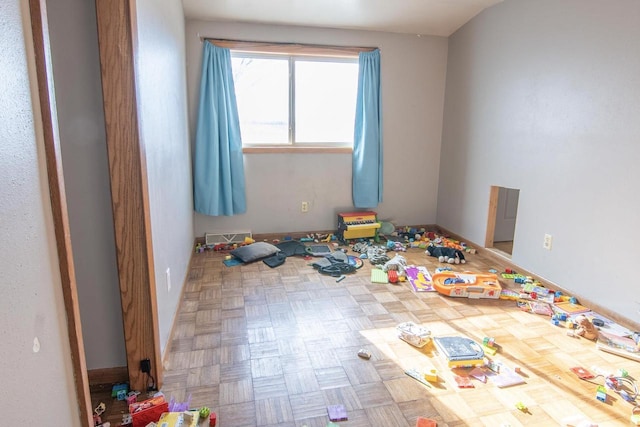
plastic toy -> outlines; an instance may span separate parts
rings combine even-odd
[[[499,348],[499,346],[495,343],[495,339],[493,338],[485,337],[482,344],[484,352],[492,356],[496,354]]]
[[[519,410],[524,413],[528,413],[529,412],[528,408],[525,404],[521,402],[517,402],[515,405],[515,407]]]
[[[200,408],[199,412],[199,416],[204,419],[208,418],[210,414],[210,410],[208,407],[204,406]]]
[[[125,397],[128,391],[128,384],[126,383],[121,383],[117,384],[114,384],[112,388],[111,395],[112,399],[118,397],[118,392],[120,391],[124,391],[124,395]],[[121,399],[117,399],[119,400],[123,400],[126,398],[124,397]]]
[[[418,417],[416,423],[416,427],[435,427],[437,426],[437,422],[431,419],[420,417]]]
[[[394,270],[389,270],[387,274],[388,274],[388,281],[393,284],[397,283],[399,279],[398,278],[398,272]]]
[[[127,405],[130,405],[137,402],[137,397],[139,393],[139,392],[132,391],[127,394],[126,399]]]
[[[430,369],[423,374],[425,375],[423,375],[426,380],[432,382],[438,382],[438,371],[435,369]]]
[[[509,289],[502,289],[499,297],[500,299],[511,300],[517,300],[521,297],[520,296],[519,292]]]
[[[426,345],[431,339],[431,332],[423,327],[419,326],[412,322],[406,322],[398,325],[396,328],[398,332],[398,336],[399,338],[416,347],[420,348]]]
[[[99,425],[102,424],[101,415],[105,412],[106,408],[106,405],[102,402],[100,402],[98,406],[94,409],[93,420],[95,425]]]
[[[121,425],[124,426],[128,426],[132,425],[132,415],[130,414],[123,414],[122,419]]]
[[[498,299],[501,294],[502,288],[496,275],[488,273],[475,273],[467,272],[463,273],[445,272],[434,274],[432,278],[434,289],[444,295],[455,297],[464,297],[473,299],[484,298]]]
[[[328,405],[327,410],[330,421],[334,422],[339,421],[347,421],[348,419],[347,411],[344,405],[341,404],[337,405]]]
[[[598,386],[596,392],[596,399],[602,402],[606,402],[607,400],[607,395],[606,390],[604,386]]]

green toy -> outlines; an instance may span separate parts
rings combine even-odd
[[[210,410],[208,407],[204,406],[205,407],[200,408],[199,413],[200,418],[202,419],[206,419],[208,418],[210,414]]]

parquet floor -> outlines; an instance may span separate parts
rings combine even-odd
[[[595,399],[596,386],[603,383],[600,377],[589,383],[578,379],[568,368],[597,366],[614,372],[620,367],[639,377],[639,363],[599,351],[591,341],[568,337],[565,329],[551,325],[547,317],[518,311],[513,301],[453,299],[434,293],[414,293],[407,282],[399,285],[370,283],[370,263],[340,282],[316,272],[303,257],[289,257],[283,266],[272,269],[261,262],[227,268],[222,262],[225,253],[206,252],[194,256],[165,360],[163,393],[182,402],[191,396],[191,407],[208,406],[217,413],[220,427],[284,426],[326,427],[328,405],[344,404],[350,418],[339,425],[370,427],[415,426],[417,416],[432,418],[442,426],[556,426],[569,416],[583,416],[603,426],[628,425],[632,407],[611,390],[606,404]],[[463,335],[481,342],[484,336],[493,337],[503,348],[495,358],[510,367],[521,367],[526,384],[503,388],[473,380],[475,389],[458,389],[452,371],[446,368],[430,344],[419,350],[397,338],[395,325],[410,320],[431,330],[434,336]],[[403,373],[408,368],[428,369],[434,367],[440,372],[441,383],[429,389]],[[468,264],[454,267],[458,271],[486,271],[498,267],[480,255],[467,255]],[[410,264],[426,265],[432,273],[439,263],[417,248],[402,254]],[[371,360],[363,360],[356,355],[361,347],[372,354]],[[528,406],[528,414],[515,408],[517,401]]]

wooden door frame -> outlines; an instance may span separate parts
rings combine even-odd
[[[107,147],[116,250],[128,370],[130,387],[135,390],[146,391],[149,379],[141,372],[140,361],[149,358],[156,388],[161,388],[163,371],[161,359],[150,214],[144,144],[140,136],[136,81],[137,39],[135,0],[96,0],[96,12]]]
[[[92,427],[93,423],[90,394],[82,333],[75,272],[70,234],[70,230],[63,171],[54,88],[46,4],[46,0],[29,0],[29,8],[36,69],[39,105],[42,124],[47,173],[58,259],[69,340],[70,352],[76,392],[76,398],[82,427]]]
[[[140,370],[140,360],[149,358],[158,389],[162,384],[162,371],[148,196],[146,167],[143,144],[139,136],[135,75],[135,1],[96,0],[96,5],[107,140],[118,267],[130,388],[146,391],[147,381]],[[82,427],[93,427],[91,402],[71,241],[58,127],[47,13],[47,0],[28,0],[36,68],[39,104],[42,121],[47,174],[63,295],[77,403]]]
[[[496,221],[498,206],[499,192],[500,186],[491,186],[490,190],[488,212],[486,232],[484,246],[486,248],[492,248],[494,245],[494,238]]]

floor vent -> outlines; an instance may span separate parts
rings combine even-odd
[[[212,233],[205,233],[205,244],[208,245],[224,244],[235,243],[244,243],[245,238],[252,238],[252,233],[249,231],[240,231],[236,232]]]

